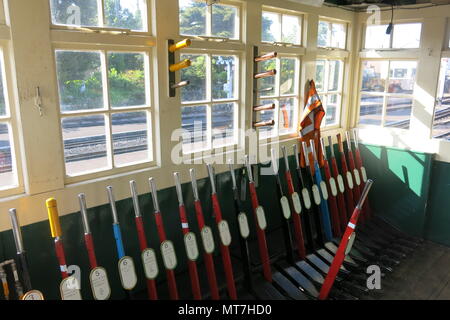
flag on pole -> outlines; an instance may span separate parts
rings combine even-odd
[[[305,98],[305,105],[298,129],[300,143],[305,140],[309,148],[309,141],[313,138],[315,142],[315,146],[320,146],[320,131],[321,123],[325,115],[325,111],[321,101],[315,87],[314,79],[309,82],[309,88],[307,94]],[[324,166],[323,165],[323,157],[322,152],[320,147],[317,147],[316,150],[320,167]],[[305,165],[305,160],[303,156],[300,158],[301,162],[301,166],[304,167]]]

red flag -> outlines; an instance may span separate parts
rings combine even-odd
[[[323,167],[323,157],[322,152],[320,147],[320,129],[322,120],[325,115],[325,111],[321,101],[315,87],[314,79],[309,82],[309,89],[307,94],[305,98],[305,106],[303,112],[302,117],[299,123],[298,131],[300,139],[299,138],[300,142],[305,141],[309,147],[309,140],[314,139],[315,144],[316,148],[316,153],[318,157],[319,165]],[[303,155],[300,159],[301,161],[301,166],[305,167],[305,161]]]

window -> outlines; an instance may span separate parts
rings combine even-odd
[[[318,29],[318,41],[317,43],[318,47],[326,47],[331,48],[346,49],[346,43],[347,23],[341,23],[331,22],[323,20],[319,20]]]
[[[281,13],[269,11],[262,11],[262,41],[271,43],[276,42],[292,44],[299,45],[301,44],[301,37],[302,17],[301,15],[297,15]]]
[[[147,11],[145,0],[54,0],[50,0],[52,23],[55,25],[92,27],[103,27],[127,29],[138,31],[147,31],[146,13]]]
[[[387,49],[391,48],[400,49],[405,49],[420,48],[420,43],[422,23],[403,23],[394,25],[391,34],[386,34],[386,31],[389,25],[369,25],[366,27],[365,44],[365,49]]]
[[[190,36],[200,36],[215,37],[233,39],[239,39],[239,12],[238,7],[226,4],[219,4],[207,5],[204,1],[188,0],[179,0],[179,16],[180,34]]]
[[[443,58],[441,63],[441,67],[439,79],[438,93],[438,97],[434,113],[434,117],[433,130],[432,132],[433,138],[450,140],[450,58]]]
[[[55,54],[58,80],[62,133],[64,148],[65,167],[67,176],[75,176],[139,163],[152,161],[153,157],[151,146],[151,125],[148,66],[149,54],[142,52],[90,51],[56,50]]]
[[[298,93],[299,65],[299,59],[295,57],[284,56],[279,54],[278,58],[266,61],[260,64],[261,71],[265,71],[275,69],[280,70],[275,77],[264,78],[259,81],[259,88],[262,89],[259,100],[260,105],[268,105],[275,104],[275,109],[258,112],[260,116],[260,121],[266,121],[275,120],[275,126],[263,127],[259,129],[260,139],[267,139],[278,135],[280,136],[290,134],[295,132],[298,115],[299,98]]]
[[[191,67],[182,70],[180,79],[190,81],[190,85],[181,88],[181,117],[182,127],[185,131],[183,138],[183,153],[185,154],[233,145],[237,143],[237,127],[239,102],[238,97],[238,70],[239,60],[236,55],[226,54],[188,53],[182,53],[181,59],[191,59]]]
[[[18,177],[16,164],[15,153],[12,131],[12,119],[9,104],[5,78],[5,70],[3,57],[3,53],[0,51],[0,190],[11,189],[18,186]]]
[[[325,109],[325,118],[323,124],[325,126],[331,126],[339,124],[340,120],[342,95],[342,88],[343,70],[344,62],[340,60],[316,60],[316,88]]]
[[[410,119],[413,101],[413,92],[415,81],[417,62],[413,61],[379,60],[365,60],[362,64],[362,86],[360,96],[360,124],[366,124],[405,129],[409,129]]]

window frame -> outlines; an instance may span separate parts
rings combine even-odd
[[[320,22],[325,22],[329,24],[330,39],[330,43],[332,43],[332,25],[335,24],[339,24],[344,25],[345,29],[345,35],[344,48],[335,47],[331,46],[319,46],[318,41],[317,42],[317,48],[323,50],[331,50],[344,51],[348,51],[348,41],[349,37],[348,35],[350,22],[326,17],[319,16],[319,18],[317,24],[317,30],[319,26]],[[317,33],[317,38],[319,34],[317,31]]]
[[[181,50],[180,54],[193,55],[206,55],[206,75],[205,79],[206,99],[204,100],[183,102],[180,98],[180,126],[182,118],[181,108],[186,107],[206,106],[207,126],[206,134],[208,139],[206,148],[197,149],[187,152],[181,151],[183,159],[187,159],[200,153],[214,155],[222,153],[224,148],[228,151],[241,149],[239,133],[241,119],[242,99],[242,86],[243,80],[241,75],[242,71],[243,56],[242,52],[220,49],[222,50],[203,50],[191,48]],[[213,99],[212,90],[212,56],[234,56],[236,60],[235,67],[235,77],[234,81],[235,91],[235,97],[231,99]],[[234,129],[234,143],[214,147],[214,144],[212,132],[212,106],[219,104],[226,104],[231,102],[235,105],[233,121]]]
[[[344,91],[344,84],[345,78],[344,76],[346,67],[346,63],[345,59],[341,58],[333,57],[322,57],[318,56],[316,60],[315,59],[317,69],[317,61],[325,61],[324,83],[323,85],[326,90],[322,91],[317,90],[318,96],[326,96],[334,94],[338,95],[339,100],[337,104],[337,108],[336,115],[337,119],[335,124],[326,125],[326,118],[321,127],[322,130],[330,130],[342,127],[341,126],[342,120],[343,107]],[[329,91],[328,89],[329,61],[340,61],[340,77],[338,85],[338,90],[334,91]],[[324,108],[326,112],[326,106],[324,103]]]
[[[379,58],[375,59],[371,58],[366,58],[360,59],[359,63],[360,73],[358,84],[358,93],[356,102],[357,104],[357,116],[356,123],[358,128],[377,128],[383,130],[391,130],[399,132],[410,132],[411,126],[411,120],[413,116],[413,112],[415,105],[414,89],[412,94],[399,94],[391,93],[387,92],[389,87],[388,85],[390,77],[390,63],[393,61],[412,61],[417,63],[416,70],[416,76],[419,65],[419,58],[394,58],[396,57],[389,58],[385,58]],[[363,70],[363,65],[364,61],[388,61],[388,67],[387,78],[383,79],[386,80],[385,88],[385,92],[365,92],[361,90],[362,86]],[[409,127],[406,129],[393,127],[385,125],[386,121],[387,105],[387,97],[410,98],[412,101]],[[360,103],[362,95],[368,95],[382,97],[383,99],[383,104],[381,118],[381,125],[365,124],[360,123]],[[414,83],[415,86],[417,80],[417,76]]]
[[[142,13],[143,30],[133,30],[125,28],[111,27],[103,25],[105,21],[105,0],[96,0],[98,13],[99,26],[85,26],[81,25],[79,26],[73,25],[57,24],[53,23],[52,13],[52,9],[51,0],[47,0],[48,1],[49,15],[49,25],[52,30],[75,31],[87,33],[97,32],[104,33],[110,33],[115,34],[119,33],[129,35],[152,35],[152,24],[151,22],[153,3],[151,3],[155,0],[143,0],[145,7]]]
[[[422,42],[422,37],[424,21],[420,19],[415,19],[413,20],[401,20],[393,22],[393,28],[391,33],[389,36],[389,48],[366,48],[366,41],[367,27],[370,25],[364,24],[364,28],[362,33],[361,46],[361,52],[374,51],[385,51],[389,52],[402,51],[416,51],[420,50]],[[414,24],[419,22],[421,25],[421,32],[420,36],[419,45],[417,48],[394,48],[393,45],[394,36],[395,30],[395,26],[401,24]],[[390,21],[386,21],[382,20],[379,25],[389,25]]]
[[[226,38],[212,35],[212,5],[207,5],[206,16],[206,33],[209,35],[188,35],[181,33],[180,26],[178,26],[178,34],[180,37],[187,38],[199,41],[218,41],[238,43],[243,43],[243,25],[242,21],[243,13],[243,8],[241,3],[231,0],[222,0],[216,4],[221,5],[230,6],[237,9],[237,12],[235,24],[235,32],[237,33],[237,37],[233,38]],[[178,17],[177,24],[179,25],[180,14],[179,5],[179,0],[177,0],[178,10]]]
[[[61,156],[61,160],[63,164],[65,183],[70,184],[102,177],[106,177],[118,174],[155,166],[157,165],[157,149],[155,137],[156,119],[156,109],[154,104],[152,64],[153,58],[152,46],[147,48],[134,46],[125,46],[119,47],[108,45],[80,44],[68,43],[65,44],[58,43],[53,45],[53,51],[55,67],[55,73],[57,70],[56,51],[60,50],[90,52],[101,52],[102,65],[103,95],[104,100],[102,109],[88,110],[84,110],[72,112],[62,112],[60,106],[58,81],[56,82],[59,128],[61,148],[63,152]],[[106,145],[108,166],[97,170],[88,171],[75,175],[68,175],[64,155],[64,145],[62,123],[63,118],[83,116],[92,116],[95,115],[106,115],[105,124]],[[108,52],[133,53],[142,53],[146,55],[144,59],[144,67],[146,75],[146,99],[147,105],[139,106],[124,107],[112,108],[109,101],[109,91],[107,57]],[[136,112],[145,111],[147,115],[147,138],[148,144],[149,160],[114,167],[114,156],[112,146],[112,128],[111,115],[119,113]]]
[[[288,47],[293,47],[295,48],[300,47],[304,47],[304,42],[305,20],[305,13],[302,12],[273,7],[263,6],[261,10],[261,24],[259,27],[259,35],[260,43],[264,45],[274,45]],[[262,40],[262,17],[265,12],[274,14],[278,14],[280,17],[280,41],[271,42]],[[286,43],[282,41],[283,31],[283,15],[293,16],[297,17],[300,21],[299,28],[300,26],[298,43]]]
[[[0,39],[0,60],[2,71],[5,99],[5,104],[9,112],[4,116],[0,118],[0,123],[6,123],[8,127],[11,151],[12,164],[15,166],[16,184],[10,186],[0,187],[0,199],[6,197],[22,193],[25,191],[23,169],[23,156],[20,142],[21,138],[20,131],[20,123],[18,119],[19,114],[17,110],[17,106],[14,91],[12,74],[11,73],[12,67],[10,53],[10,42],[4,39]]]

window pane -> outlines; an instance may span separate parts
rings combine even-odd
[[[12,153],[11,142],[8,125],[5,123],[0,123],[0,189],[9,188],[18,185],[16,171]]]
[[[281,58],[280,61],[281,65],[280,80],[280,95],[294,94],[296,90],[295,80],[296,72],[296,59],[288,58]]]
[[[450,122],[449,118],[450,110],[450,58],[443,58],[441,64],[441,68],[439,81],[438,98],[438,103],[436,104],[434,117],[433,132],[433,137],[443,139],[450,140]]]
[[[179,0],[179,6],[180,34],[187,35],[206,35],[206,13],[207,7],[205,2],[201,2],[192,0]]]
[[[326,97],[326,102],[324,102],[326,108],[325,125],[327,126],[334,125],[338,123],[339,117],[338,110],[340,110],[339,105],[340,107],[340,95],[336,94],[331,94]]]
[[[387,35],[386,32],[388,25],[370,25],[366,27],[365,44],[365,48],[374,48],[372,49],[389,48],[390,46],[390,35]]]
[[[320,91],[324,91],[324,85],[325,71],[325,67],[326,61],[324,60],[317,60],[316,63],[316,75],[315,80],[316,90],[320,92]]]
[[[57,75],[58,79],[60,103],[61,112],[86,110],[103,108],[103,92],[101,68],[101,58],[99,52],[63,51],[56,51]]]
[[[6,89],[3,84],[3,69],[2,71],[0,67],[0,117],[5,116],[7,115],[8,111],[6,106],[5,95],[5,91]]]
[[[331,47],[345,49],[346,45],[346,24],[332,23],[332,28],[331,33],[332,31],[331,40]]]
[[[300,44],[300,29],[301,25],[300,22],[300,18],[297,16],[283,15],[282,18],[282,37],[281,41],[283,42],[296,44]]]
[[[147,117],[146,112],[133,112],[129,113],[121,113],[113,114],[112,117],[113,150],[115,166],[121,166],[133,163],[146,161],[150,160],[150,157],[148,143],[149,145],[148,133],[149,127],[147,123]]]
[[[271,90],[263,91],[262,91],[260,95],[264,97],[268,96],[272,96],[275,95],[275,82],[276,78],[277,77],[273,76],[272,77],[268,77],[258,80],[259,88],[262,89],[267,89],[272,88]],[[261,63],[259,63],[260,67],[260,72],[268,71],[269,70],[276,69],[277,61],[277,59],[271,59],[273,60],[268,60]]]
[[[387,76],[388,70],[388,61],[363,61],[363,72],[362,87],[362,91],[375,92],[385,92],[385,84]]]
[[[267,127],[263,127],[259,128],[259,134],[260,139],[265,139],[273,136],[275,132],[274,129],[275,126],[265,126]],[[269,121],[274,119],[274,110],[267,110],[259,112],[259,117],[260,115],[259,121]],[[266,105],[275,103],[275,100],[262,100],[260,105]]]
[[[393,31],[393,48],[419,48],[420,44],[421,31],[422,25],[421,23],[409,23],[407,24],[395,24]]]
[[[52,23],[57,24],[65,25],[88,26],[98,26],[98,4],[97,0],[51,0],[50,2],[52,19]]]
[[[108,67],[109,95],[111,107],[117,107],[138,106],[146,104],[146,94],[145,85],[146,81],[145,77],[144,60],[145,55],[138,53],[108,53]]]
[[[70,176],[78,175],[85,172],[94,171],[105,169],[109,166],[107,158],[106,136],[105,119],[103,115],[97,115],[93,116],[73,117],[62,119],[62,131],[64,147],[64,154],[66,170],[66,174]]]
[[[218,147],[235,144],[235,136],[234,115],[235,107],[234,103],[228,103],[226,104],[217,104],[212,106],[212,131],[213,147]]]
[[[191,66],[187,68],[181,70],[181,78],[184,82],[184,80],[190,81],[190,85],[181,88],[181,99],[183,102],[194,101],[201,101],[206,99],[206,55],[194,55],[182,54],[181,57],[182,60],[187,59],[191,59]]]
[[[208,148],[207,127],[207,107],[203,105],[204,106],[184,107],[181,108],[182,124],[182,129],[187,130],[183,135],[183,153],[190,153],[196,151],[203,150]]]
[[[231,99],[236,97],[235,78],[235,74],[236,58],[233,56],[212,56],[212,91],[213,99]]]
[[[297,107],[296,99],[292,98],[288,98],[286,99],[280,99],[279,104],[279,133],[280,135],[292,133],[296,129],[294,126],[295,115],[295,111]]]
[[[328,91],[336,91],[340,90],[341,73],[341,61],[337,60],[331,60],[329,61],[328,80]]]
[[[394,97],[387,97],[387,104],[385,126],[388,127],[393,127],[405,129],[409,129],[410,119],[412,107],[412,102],[413,102],[412,98]]]
[[[365,95],[361,95],[360,108],[360,115],[359,122],[360,124],[381,125],[381,120],[383,105],[383,97],[379,96]]]
[[[122,28],[140,31],[146,30],[143,21],[143,17],[145,18],[146,7],[145,4],[145,0],[104,0],[105,25],[109,27]]]
[[[388,88],[389,93],[413,94],[415,80],[417,61],[391,61],[390,64]]]
[[[331,45],[331,36],[330,23],[323,21],[319,21],[318,28],[318,40],[317,45],[320,47],[330,47]]]
[[[269,42],[280,42],[281,40],[281,27],[280,14],[268,12],[263,12],[262,17],[262,41]]]
[[[229,6],[216,4],[212,6],[212,35],[214,36],[223,37],[227,38],[234,39],[238,38],[236,31],[237,14],[238,12],[236,7]]]

